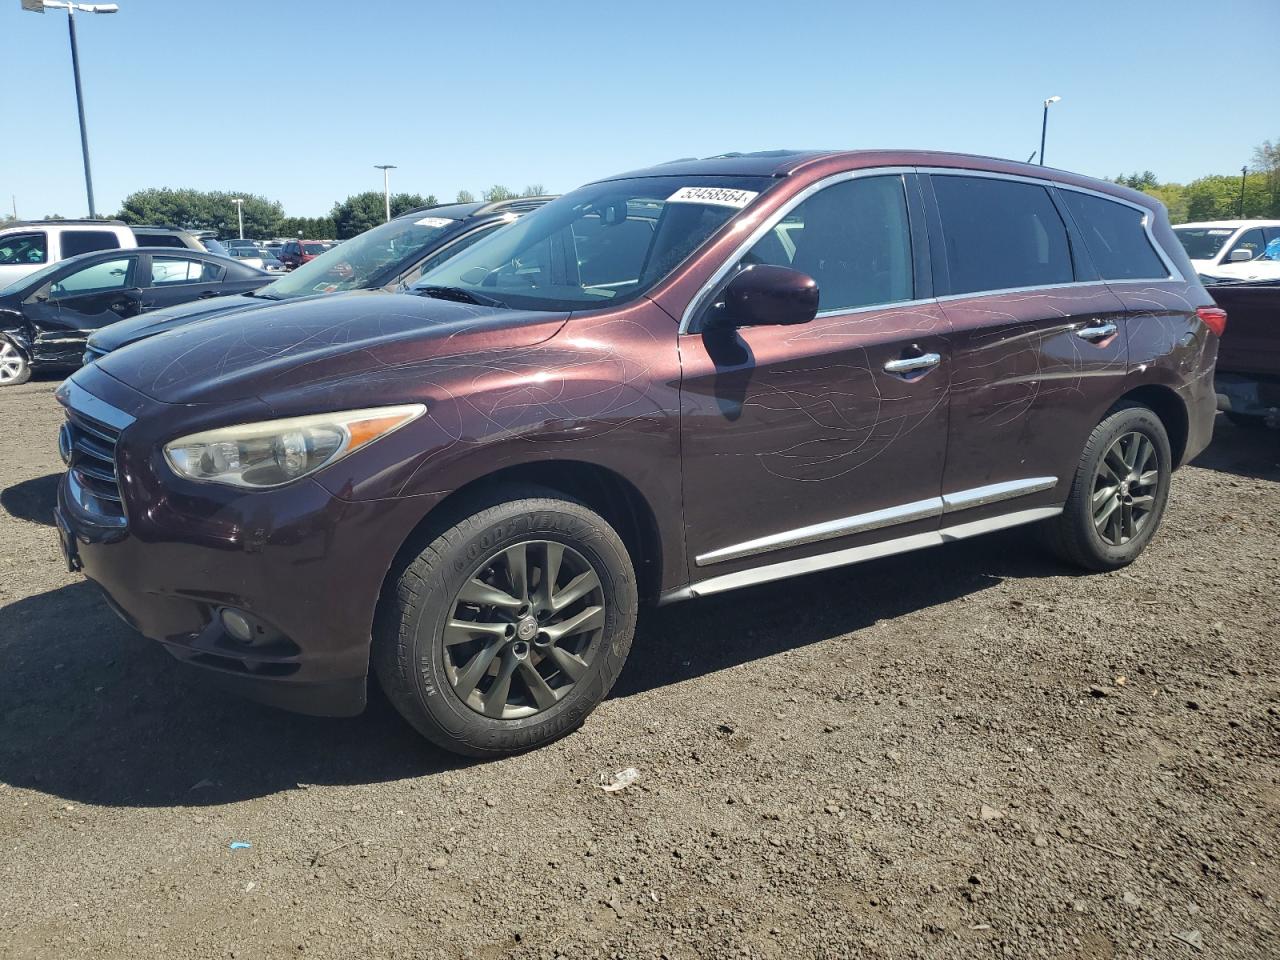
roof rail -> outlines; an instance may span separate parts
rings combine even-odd
[[[8,221],[0,224],[0,229],[7,229],[15,227],[46,226],[51,225],[83,225],[87,224],[128,226],[122,220],[103,218],[67,218],[63,219],[23,220]]]
[[[539,195],[537,196],[529,196],[515,197],[497,201],[489,201],[475,211],[475,215],[491,213],[506,209],[518,209],[523,206],[535,207],[540,206],[553,199],[559,195]]]

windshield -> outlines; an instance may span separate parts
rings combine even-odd
[[[637,298],[660,282],[722,226],[776,182],[768,177],[659,176],[610,181],[589,185],[545,205],[424,274],[413,288],[451,288],[471,294],[480,302],[498,301],[514,307],[552,311],[594,308]]]
[[[457,221],[425,215],[400,218],[367,231],[325,252],[321,246],[317,257],[259,291],[259,295],[278,299],[367,288],[386,282],[382,276],[388,268],[401,269],[406,260],[415,259],[422,252],[432,247]],[[303,249],[320,245],[305,243]]]
[[[208,237],[204,237],[199,240],[206,250],[215,254],[226,256],[228,252],[227,248],[216,238]]]
[[[327,251],[328,248],[323,244],[317,243],[302,244],[304,253],[310,255],[317,256]]]
[[[1236,232],[1236,228],[1175,227],[1174,232],[1191,260],[1208,260],[1215,257],[1230,237]]]

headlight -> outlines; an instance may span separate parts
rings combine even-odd
[[[299,417],[221,428],[176,439],[164,446],[165,457],[174,471],[183,477],[253,489],[279,486],[309,474],[419,418],[427,407],[416,404]]]

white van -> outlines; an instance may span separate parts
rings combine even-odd
[[[80,220],[52,220],[11,223],[0,228],[0,288],[46,265],[81,254],[106,249],[137,247],[135,235],[129,226],[120,221]]]
[[[1198,273],[1206,276],[1245,280],[1280,278],[1280,220],[1223,220],[1175,225],[1173,230]]]

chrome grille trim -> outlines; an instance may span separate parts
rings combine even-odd
[[[120,433],[134,418],[84,390],[73,379],[65,382],[58,392],[58,398],[63,404],[66,417],[59,443],[60,448],[68,453],[67,493],[75,505],[97,524],[117,528],[127,528],[127,518],[119,485],[116,458],[116,447]]]

